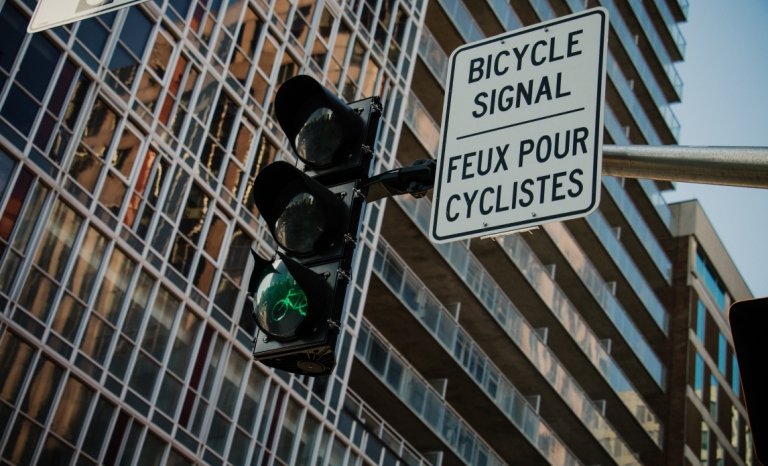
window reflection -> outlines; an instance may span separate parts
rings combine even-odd
[[[51,424],[51,430],[72,444],[76,444],[94,392],[72,376],[68,380],[61,397],[67,402],[59,404],[58,408]]]
[[[26,343],[17,338],[13,333],[6,332],[3,340],[0,344],[0,398],[12,404],[16,403],[19,392],[29,369],[31,359],[34,353],[33,348]]]
[[[21,407],[22,411],[39,422],[45,424],[62,376],[63,370],[44,356],[39,359],[36,370]]]
[[[36,264],[55,279],[60,280],[72,249],[82,218],[63,202],[58,201],[52,212],[51,217],[42,240],[35,259]]]

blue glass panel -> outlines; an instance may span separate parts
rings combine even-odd
[[[61,53],[44,35],[35,34],[30,42],[20,66],[18,73],[15,80],[31,93],[37,100],[42,100],[46,91]]]
[[[28,22],[20,12],[9,3],[7,1],[4,7],[0,13],[0,31],[2,31],[2,41],[0,41],[0,68],[10,72],[26,32],[26,27]]]
[[[9,179],[12,173],[15,166],[15,161],[3,151],[0,149],[0,201],[1,201]]]
[[[81,21],[76,36],[92,53],[98,57],[100,57],[109,36],[109,32],[104,27],[97,19],[92,18]]]
[[[120,38],[137,57],[141,58],[149,38],[150,33],[152,28],[152,24],[146,16],[138,8],[134,7],[130,9],[124,25]]]
[[[4,105],[0,113],[4,117],[17,129],[25,135],[29,135],[33,123],[39,109],[39,105],[16,85],[13,85],[7,97]]]
[[[705,334],[706,309],[703,303],[699,300],[698,302],[697,313],[696,334],[699,340],[704,344]]]
[[[727,368],[727,358],[726,354],[727,342],[725,336],[720,332],[718,342],[718,368],[723,375],[725,376]]]

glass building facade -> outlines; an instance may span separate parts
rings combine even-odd
[[[751,443],[728,329],[700,318],[720,319],[731,300],[744,294],[723,279],[718,257],[702,242],[680,261],[675,252],[696,235],[674,238],[675,212],[659,194],[671,184],[605,178],[602,205],[592,216],[490,241],[433,245],[426,239],[430,200],[401,197],[367,205],[343,321],[338,366],[330,377],[295,376],[252,362],[251,347],[255,324],[245,305],[245,259],[250,248],[269,258],[276,247],[250,196],[257,172],[273,160],[296,160],[274,117],[274,94],[282,82],[298,74],[310,74],[347,102],[379,95],[384,107],[374,169],[380,173],[436,154],[450,51],[465,43],[599,5],[609,10],[611,27],[604,140],[616,144],[676,144],[680,127],[669,104],[680,100],[683,86],[673,63],[683,59],[686,43],[676,24],[687,19],[688,0],[188,0],[154,0],[37,34],[25,34],[36,0],[0,0],[0,464],[5,465],[293,465],[528,465],[751,464]],[[682,386],[684,400],[699,407],[683,437],[672,427]],[[669,297],[682,282],[704,297],[685,307]],[[677,315],[697,316],[685,322],[686,354],[673,344],[680,331]]]

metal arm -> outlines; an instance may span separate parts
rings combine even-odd
[[[768,147],[725,147],[653,146],[639,145],[627,146],[603,145],[602,175],[629,178],[642,178],[658,180],[762,188],[768,188]],[[367,202],[372,202],[382,198],[397,195],[410,194],[417,198],[422,197],[435,185],[436,161],[431,159],[420,159],[410,166],[392,170],[370,178],[364,187]]]
[[[768,188],[768,147],[725,147],[655,146],[634,145],[628,146],[604,145],[602,174],[610,176],[686,182],[747,187]]]
[[[434,185],[436,169],[436,161],[431,159],[422,159],[415,161],[413,165],[389,171],[372,177],[365,183],[364,188],[366,195],[366,202],[372,202],[386,197],[390,197],[395,195],[410,194],[414,197],[419,198],[424,196]]]

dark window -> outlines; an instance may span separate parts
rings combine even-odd
[[[137,8],[131,8],[125,21],[120,39],[137,57],[141,58],[148,41],[150,33],[152,28],[152,24],[146,16]]]
[[[16,81],[29,91],[36,99],[42,101],[61,53],[44,35],[34,34],[26,51],[18,72],[16,76]]]
[[[98,402],[82,447],[83,451],[94,458],[98,458],[101,451],[105,436],[109,428],[109,424],[112,418],[115,406],[101,397]]]
[[[236,115],[239,107],[226,93],[222,92],[220,95],[215,112],[214,112],[210,128],[210,132],[214,138],[218,140],[222,145],[226,146],[229,140]]]
[[[98,57],[102,55],[106,43],[109,36],[109,31],[94,17],[81,21],[76,36],[92,53]],[[99,19],[104,19],[104,16],[100,16]]]
[[[20,12],[9,3],[6,2],[5,6],[0,13],[0,31],[2,31],[2,41],[0,41],[0,68],[10,73],[13,64],[26,33],[26,26],[28,22]]]
[[[27,135],[31,132],[32,125],[40,107],[38,104],[17,85],[13,85],[7,97],[2,110],[0,114],[22,133]]]
[[[192,0],[170,0],[169,3],[182,17],[186,17],[188,11]]]

